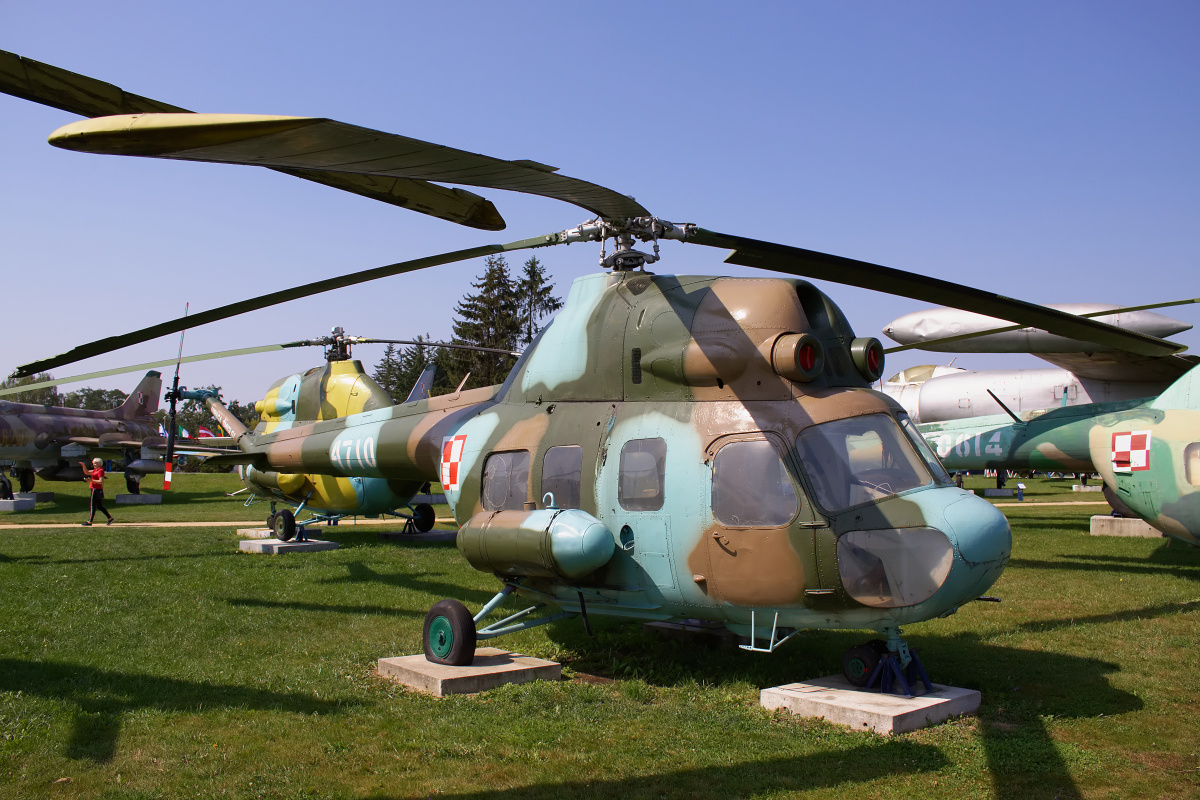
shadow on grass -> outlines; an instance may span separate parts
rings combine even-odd
[[[1084,556],[1064,556],[1052,561],[1024,559],[1011,559],[1008,568],[1018,568],[1048,570],[1063,570],[1087,572],[1107,572],[1148,575],[1161,575],[1191,580],[1200,580],[1200,569],[1192,567],[1150,563],[1142,560],[1128,559],[1114,559],[1108,560],[1088,559]]]
[[[1054,620],[1030,621],[1016,626],[1015,630],[1034,632],[1047,632],[1080,625],[1152,619],[1183,613],[1191,613],[1200,611],[1200,602],[1195,600],[1160,604],[1137,609],[1085,616],[1079,616]]]
[[[456,794],[448,793],[443,796],[465,800],[504,800],[512,797],[527,800],[574,798],[624,798],[700,797],[745,798],[860,784],[899,776],[933,772],[948,766],[948,760],[936,747],[900,739],[893,739],[849,748],[785,758],[765,759],[737,764],[669,770],[654,774],[607,779],[583,779]],[[394,796],[374,795],[375,800]]]
[[[284,693],[235,685],[187,681],[152,675],[116,672],[71,663],[0,658],[0,691],[20,692],[74,704],[80,709],[75,716],[66,754],[70,758],[106,762],[114,757],[124,713],[146,708],[168,711],[197,711],[203,708],[233,708],[295,712],[305,714],[327,714],[339,711],[344,703],[320,700],[300,693]]]
[[[367,606],[329,605],[303,602],[269,601],[250,598],[233,598],[225,600],[230,606],[286,611],[306,611],[361,615],[400,616],[405,617],[424,617],[426,612],[422,611],[375,605]]]
[[[979,732],[998,796],[1079,798],[1071,773],[1043,720],[1050,718],[1080,718],[1115,715],[1140,710],[1144,703],[1135,695],[1112,686],[1107,676],[1120,670],[1116,663],[1067,654],[1005,647],[985,642],[977,634],[965,633],[949,636],[913,636],[910,644],[922,648],[921,657],[934,682],[982,691]],[[591,642],[572,622],[549,626],[549,636],[580,656],[571,668],[616,678],[636,678],[653,685],[721,685],[747,682],[761,688],[840,673],[840,657],[847,647],[862,642],[863,633],[839,631],[803,631],[792,643],[769,657],[737,650],[712,649],[694,641],[669,641],[646,634],[637,626],[599,625],[596,640]]]
[[[455,598],[465,603],[469,601],[483,603],[492,598],[495,593],[465,588],[455,584],[423,579],[419,576],[428,573],[400,572],[387,574],[379,572],[360,560],[344,564],[349,572],[345,577],[322,579],[321,584],[360,584],[375,583],[387,586],[424,592],[438,597]]]

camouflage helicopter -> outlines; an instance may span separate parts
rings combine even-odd
[[[993,469],[1098,472],[1105,483],[1105,494],[1116,509],[1128,516],[1137,516],[1164,533],[1194,545],[1200,544],[1200,366],[1195,366],[1158,396],[1133,400],[1060,407],[1040,414],[1018,415],[993,394],[993,400],[1006,414],[922,424],[917,426],[949,470]]]
[[[531,161],[506,161],[325,119],[185,113],[94,80],[13,56],[0,60],[0,89],[96,118],[65,126],[51,142],[75,150],[266,166],[368,195],[364,186],[388,185],[391,198],[409,181],[430,181],[527,192],[574,203],[597,217],[574,228],[505,244],[471,248],[319,281],[85,345],[20,370],[43,369],[268,305],[372,279],[485,255],[574,242],[601,242],[603,271],[574,281],[563,310],[521,356],[503,384],[263,433],[238,432],[238,446],[265,470],[442,483],[460,529],[457,547],[473,566],[498,576],[502,589],[474,615],[456,600],[441,600],[427,614],[423,639],[427,659],[453,664],[471,663],[476,641],[570,617],[596,614],[647,620],[706,619],[723,623],[749,641],[745,648],[769,653],[805,627],[873,629],[886,638],[851,647],[842,659],[847,678],[864,686],[888,663],[898,675],[915,664],[900,626],[956,612],[995,583],[1011,555],[1011,533],[1003,516],[987,502],[956,488],[898,403],[869,387],[883,372],[883,350],[877,339],[858,337],[831,298],[797,276],[744,279],[650,274],[643,268],[660,260],[659,242],[666,239],[731,250],[726,262],[866,287],[998,316],[1019,324],[1155,355],[1179,351],[1170,342],[995,294],[868,263],[666,221],[626,196]],[[489,230],[504,224],[481,197],[425,193],[408,207]],[[480,624],[513,594],[533,604],[486,626]]]
[[[413,497],[427,488],[428,482],[365,476],[342,477],[320,472],[279,471],[252,453],[222,453],[205,459],[210,465],[237,464],[244,484],[252,493],[248,505],[260,496],[269,499],[271,510],[266,523],[280,539],[305,538],[307,526],[319,524],[336,525],[339,519],[353,515],[393,515],[406,519],[412,530],[426,533],[436,522],[432,506],[424,502],[412,503]],[[519,353],[454,343],[426,342],[347,336],[342,327],[335,327],[329,336],[254,349],[258,351],[310,346],[323,346],[326,364],[276,380],[254,407],[261,418],[253,433],[261,435],[278,433],[298,426],[392,407],[392,399],[351,355],[354,344],[389,343],[489,352],[513,356]],[[236,444],[250,431],[221,404],[217,386],[194,390],[182,389],[181,398],[205,403],[230,435],[230,442]],[[421,374],[402,405],[428,399],[436,368],[431,364]],[[309,511],[309,519],[296,522],[301,511]],[[276,510],[278,502],[294,507]]]

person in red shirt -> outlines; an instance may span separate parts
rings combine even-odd
[[[81,524],[85,526],[91,526],[97,509],[107,517],[106,525],[111,525],[114,521],[112,515],[108,512],[103,503],[104,497],[103,489],[105,476],[102,459],[94,458],[92,462],[93,468],[89,470],[83,462],[79,462],[82,470],[88,478],[90,491],[90,513],[88,521]]]

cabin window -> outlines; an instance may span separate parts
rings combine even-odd
[[[623,509],[633,511],[644,511],[659,510],[663,507],[666,442],[661,438],[629,440],[621,450],[618,500]]]
[[[484,466],[482,488],[482,504],[486,510],[522,510],[527,497],[530,459],[529,451],[498,452],[489,455]]]
[[[542,496],[549,492],[553,495],[554,507],[564,509],[581,509],[582,448],[578,446],[557,446],[549,448],[544,456],[541,485]]]
[[[899,419],[901,427],[920,455],[936,481],[942,483],[951,483],[952,479],[940,461],[929,443],[920,432],[907,414],[900,414]],[[990,444],[987,452],[992,452]]]
[[[903,491],[932,483],[930,472],[910,441],[900,430],[892,416],[885,414],[873,414],[823,423],[806,429],[797,436],[797,452],[814,489],[816,502],[831,514],[852,506],[882,499]]]
[[[731,442],[720,449],[715,456],[713,466],[712,505],[714,519],[723,524],[736,527],[779,527],[790,522],[798,510],[799,506],[794,486],[783,462],[775,448],[766,440]]]
[[[1191,486],[1200,486],[1200,442],[1190,444],[1185,448],[1184,455],[1185,473],[1186,479]]]

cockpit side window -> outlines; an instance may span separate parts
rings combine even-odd
[[[900,413],[899,418],[901,427],[925,462],[935,480],[940,483],[950,483],[952,479],[937,457],[929,443],[906,414]]]
[[[530,456],[528,451],[495,452],[489,455],[484,465],[482,488],[482,505],[487,510],[520,510],[524,508],[528,491]]]
[[[734,527],[779,527],[787,524],[793,519],[799,508],[796,492],[791,479],[776,449],[766,440],[729,442],[717,452],[713,464],[712,503],[713,516],[720,523]]]
[[[623,509],[633,511],[661,510],[664,502],[664,487],[666,444],[662,438],[628,440],[621,450],[618,500]]]
[[[926,465],[892,417],[886,414],[873,414],[828,422],[805,429],[797,438],[797,452],[814,489],[816,502],[828,512],[835,513],[849,507],[881,499],[903,491],[932,483],[933,479]]]

